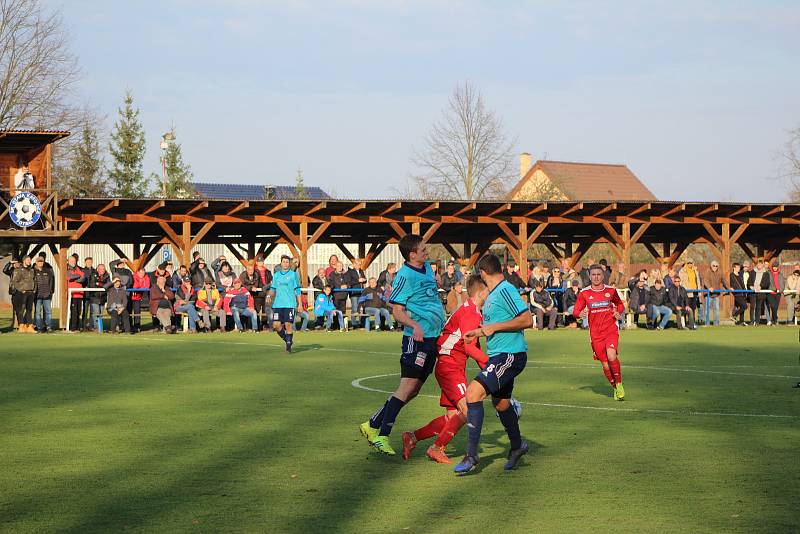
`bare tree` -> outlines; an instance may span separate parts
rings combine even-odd
[[[792,202],[800,202],[800,127],[789,132],[789,139],[780,155],[783,160],[784,166],[783,178],[787,179],[789,184],[789,197]]]
[[[491,198],[501,198],[505,196],[515,175],[513,142],[508,141],[503,131],[502,121],[494,112],[487,109],[480,93],[471,83],[467,82],[455,88],[441,120],[433,125],[425,140],[423,150],[415,150],[410,161],[420,168],[420,173],[411,178],[410,189],[418,195],[429,198],[477,200]]]
[[[67,102],[72,92],[72,87],[79,79],[79,71],[76,57],[69,51],[68,40],[59,12],[48,13],[44,11],[40,0],[0,0],[0,128],[59,128],[70,107]]]

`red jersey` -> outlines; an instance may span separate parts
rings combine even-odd
[[[615,311],[622,313],[624,309],[624,305],[616,289],[612,286],[604,285],[602,289],[596,290],[589,286],[579,292],[572,314],[578,319],[584,308],[588,308],[588,320],[591,338],[596,339],[618,332],[617,320],[614,316]]]
[[[485,364],[488,358],[480,349],[478,342],[469,345],[464,343],[463,335],[472,330],[479,328],[482,322],[482,315],[471,299],[467,299],[453,314],[443,327],[442,333],[437,341],[439,352],[438,363],[462,369],[466,368],[467,358],[471,357],[477,361],[482,368]]]

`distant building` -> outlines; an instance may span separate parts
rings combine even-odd
[[[520,180],[510,194],[510,200],[587,200],[634,201],[657,200],[651,191],[624,165],[585,163],[540,160],[531,166],[531,155],[524,152],[520,158]]]
[[[210,199],[235,200],[269,200],[273,199],[282,200],[298,199],[319,200],[329,200],[333,198],[319,187],[304,187],[301,193],[295,186],[285,186],[238,184],[200,183],[193,182],[194,189],[199,197]]]

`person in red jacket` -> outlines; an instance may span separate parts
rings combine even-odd
[[[244,331],[240,316],[244,315],[250,318],[251,324],[251,328],[254,332],[258,325],[254,305],[254,300],[249,290],[243,286],[240,278],[235,278],[232,287],[226,291],[223,301],[223,306],[226,314],[232,315],[234,320],[236,331],[240,332]]]
[[[77,255],[71,255],[67,261],[66,277],[67,279],[68,289],[79,289],[83,288],[86,281],[85,273],[83,269],[76,264],[78,260]],[[84,292],[80,291],[71,291],[69,331],[74,332],[78,331],[80,327],[81,316]]]
[[[151,277],[146,274],[145,268],[141,267],[134,273],[133,280],[133,291],[130,297],[132,305],[132,312],[133,332],[138,333],[141,329],[141,306],[147,292],[141,290],[150,288]]]
[[[624,310],[624,305],[615,288],[604,283],[605,270],[599,265],[595,264],[589,268],[590,285],[582,290],[579,294],[573,309],[573,314],[575,318],[588,316],[588,321],[590,333],[590,340],[594,355],[594,359],[601,362],[605,376],[612,386],[614,400],[624,400],[625,393],[622,384],[620,362],[618,356],[619,344],[619,331],[618,322]]]

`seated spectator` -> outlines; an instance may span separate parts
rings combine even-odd
[[[531,294],[531,304],[534,309],[537,319],[537,325],[539,330],[544,330],[544,318],[548,317],[548,329],[552,330],[556,328],[557,312],[554,306],[552,299],[548,292],[544,290],[544,285],[541,281],[537,281],[534,286],[534,290]]]
[[[87,288],[100,289],[104,291],[91,291],[87,292],[88,303],[90,307],[90,324],[87,330],[92,331],[97,330],[98,318],[102,319],[102,310],[107,300],[107,294],[106,290],[112,287],[112,281],[104,265],[100,263],[96,269],[91,269],[87,285]],[[115,276],[114,278],[120,280],[121,286],[121,276]]]
[[[314,310],[316,317],[324,317],[326,331],[330,331],[334,316],[336,316],[340,330],[345,332],[344,320],[344,316],[341,311],[336,308],[331,296],[332,288],[330,285],[326,285],[323,289],[323,293],[318,296],[315,302]]]
[[[226,260],[220,264],[220,270],[217,274],[216,283],[217,283],[217,287],[223,297],[226,292],[233,286],[233,283],[236,278],[236,274],[234,273],[230,264]]]
[[[249,291],[242,286],[242,281],[237,277],[233,282],[233,286],[225,294],[223,301],[223,305],[226,313],[233,316],[236,332],[243,332],[244,328],[241,320],[241,316],[249,317],[251,324],[251,328],[254,332],[257,325],[257,320],[255,312],[253,299]]]
[[[363,290],[361,295],[358,300],[359,306],[363,307],[364,313],[373,316],[376,331],[381,331],[381,318],[383,318],[389,330],[393,330],[393,323],[392,318],[381,290],[377,285],[377,280],[374,278],[369,278],[367,287]],[[370,332],[370,321],[366,320],[366,330]]]
[[[225,311],[221,308],[222,304],[222,299],[220,293],[215,287],[211,278],[207,278],[204,283],[204,287],[197,292],[196,307],[201,315],[203,324],[206,331],[210,331],[213,327],[213,322],[210,315],[213,314],[219,319],[219,328],[223,333],[226,328],[226,316]]]
[[[661,331],[666,327],[672,315],[672,310],[668,304],[668,298],[667,291],[661,279],[657,277],[652,288],[650,288],[648,297],[649,317],[652,325],[655,325],[660,315],[661,320],[656,328]]]
[[[245,268],[245,271],[240,274],[239,278],[242,282],[242,286],[248,290],[253,298],[254,305],[254,309],[256,309],[256,303],[261,304],[260,300],[265,293],[264,284],[260,273],[252,263],[248,263]],[[257,331],[259,329],[259,325],[254,323],[253,328]]]
[[[174,331],[172,324],[174,293],[167,284],[167,277],[163,276],[157,276],[155,285],[151,286],[150,293],[149,310],[152,316],[157,319],[163,333],[169,333]]]
[[[697,330],[694,319],[694,313],[689,301],[688,295],[686,289],[682,286],[682,282],[679,275],[675,275],[673,279],[673,287],[668,290],[668,294],[670,306],[676,315],[676,323],[678,330],[684,329],[681,319],[685,318],[688,328],[692,330]]]
[[[187,276],[183,280],[182,284],[175,293],[174,311],[178,314],[184,314],[188,315],[189,331],[196,334],[198,326],[202,328],[206,327],[200,319],[196,307],[197,294],[193,287],[191,278]]]
[[[106,300],[106,306],[111,319],[110,330],[111,334],[117,334],[120,325],[126,334],[131,334],[128,310],[128,298],[126,289],[122,286],[120,277],[114,276],[112,283],[113,285],[107,289]]]
[[[571,328],[575,328],[578,326],[577,319],[574,319],[573,314],[574,307],[576,303],[578,295],[580,291],[580,281],[578,278],[574,278],[569,284],[568,288],[564,293],[563,301],[565,308],[565,325]]]
[[[447,295],[446,310],[448,315],[454,314],[456,310],[465,303],[468,297],[463,286],[463,284],[460,280]]]
[[[563,303],[563,294],[564,284],[561,278],[561,272],[559,268],[554,268],[547,281],[545,288],[551,296],[553,300],[555,309],[559,313],[564,312]]]
[[[133,287],[134,291],[131,293],[129,301],[132,311],[133,332],[141,332],[141,311],[142,303],[149,303],[149,292],[144,290],[149,289],[151,283],[151,279],[146,273],[144,267],[140,267],[134,274],[133,281]]]
[[[188,268],[184,265],[180,265],[177,271],[172,275],[170,288],[175,292],[183,285],[183,281],[188,277]]]
[[[649,297],[649,290],[646,284],[646,271],[645,275],[639,277],[631,291],[630,290],[628,305],[629,309],[633,314],[633,324],[638,326],[639,315],[644,315],[646,319],[646,324],[649,325],[647,317],[647,305]]]

